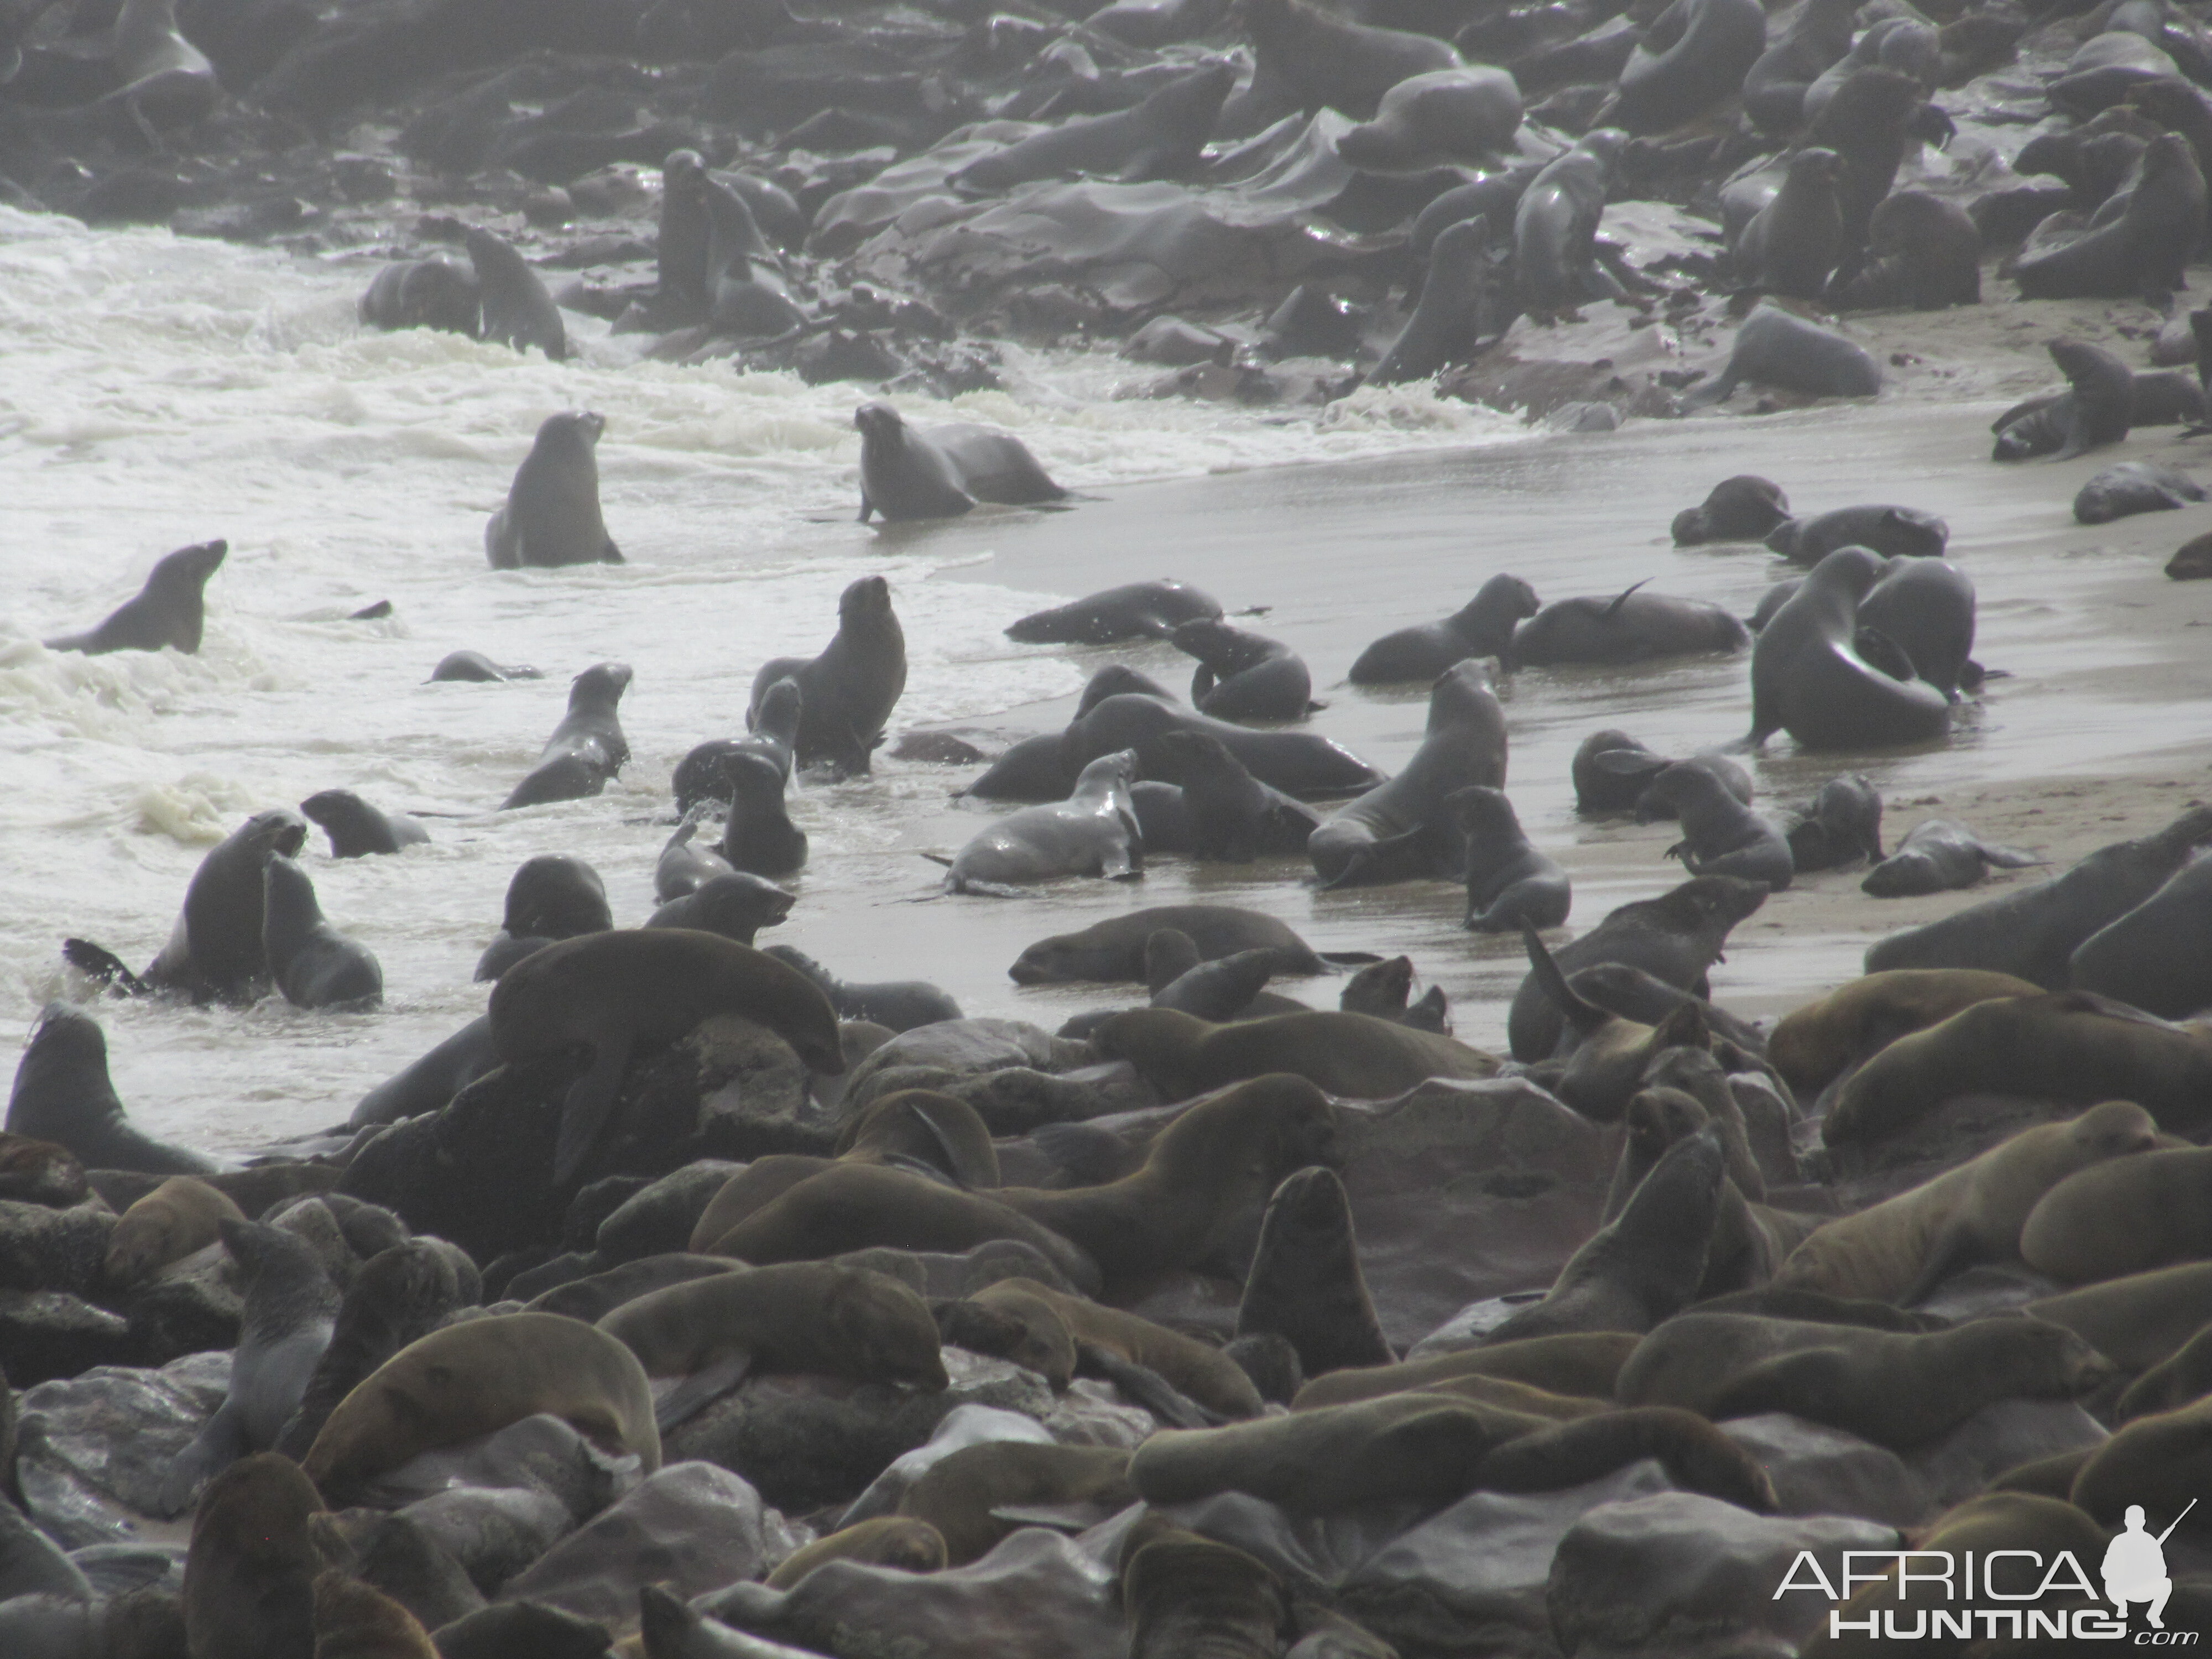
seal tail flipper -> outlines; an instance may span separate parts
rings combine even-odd
[[[1534,926],[1523,919],[1520,925],[1532,972],[1539,986],[1568,1022],[1585,1038],[1617,1017],[1586,1000],[1571,988]]]
[[[2049,864],[2050,860],[2021,849],[1999,845],[1983,843],[1980,847],[1984,861],[1995,867],[2010,869],[2033,867]]]
[[[1645,578],[1625,589],[1610,603],[1605,613],[1605,619],[1611,620],[1617,615],[1629,598],[1643,586],[1648,584],[1654,578]]]
[[[750,1369],[751,1355],[748,1350],[738,1350],[711,1362],[676,1385],[656,1401],[654,1411],[656,1427],[664,1435],[737,1387]]]
[[[571,1085],[567,1094],[556,1143],[553,1176],[556,1185],[565,1184],[574,1176],[598,1139],[613,1110],[633,1044],[628,1034],[612,1037],[603,1033],[596,1040],[596,1049],[592,1066]]]
[[[89,940],[70,937],[63,941],[62,952],[65,959],[91,977],[124,994],[134,996],[150,995],[155,988],[138,977],[115,955]]]

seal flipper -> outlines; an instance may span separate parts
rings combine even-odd
[[[1619,1018],[1586,1000],[1572,989],[1558,967],[1536,927],[1523,919],[1520,927],[1534,977],[1565,1019],[1584,1039]]]
[[[2021,849],[2002,845],[1977,842],[1984,860],[1993,867],[2010,869],[2033,867],[2049,864],[2049,859]]]
[[[1174,1428],[1206,1428],[1221,1426],[1227,1419],[1190,1400],[1154,1370],[1091,1341],[1076,1344],[1078,1373],[1102,1376],[1163,1422]]]
[[[599,1034],[593,1037],[594,1058],[589,1069],[572,1084],[566,1096],[556,1145],[553,1176],[556,1184],[565,1184],[574,1176],[611,1115],[633,1045],[633,1036],[625,1030],[619,1035]]]
[[[123,994],[137,997],[152,994],[158,988],[140,979],[114,954],[90,941],[73,937],[64,939],[62,951],[65,959],[82,971]]]
[[[1631,596],[1654,579],[1645,578],[1625,589],[1612,600],[1604,614],[1604,620],[1613,621]]]
[[[750,1370],[752,1355],[749,1350],[737,1350],[708,1364],[684,1380],[656,1401],[654,1412],[657,1431],[665,1434],[738,1386]]]
[[[166,1518],[180,1515],[191,1507],[202,1485],[252,1451],[244,1415],[228,1397],[205,1423],[194,1440],[174,1459],[164,1476],[159,1497],[161,1513]]]

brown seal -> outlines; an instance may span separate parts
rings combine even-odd
[[[1274,953],[1273,972],[1288,976],[1330,973],[1330,964],[1280,920],[1255,911],[1228,905],[1195,904],[1152,907],[1110,917],[1075,933],[1052,936],[1027,946],[1009,969],[1009,977],[1023,985],[1078,981],[1145,981],[1146,946],[1156,931],[1176,931],[1187,935],[1196,945],[1201,960],[1212,960],[1248,950],[1266,949]]]
[[[831,1560],[849,1560],[919,1573],[936,1571],[947,1565],[945,1540],[929,1522],[907,1516],[884,1516],[868,1519],[832,1533],[798,1550],[779,1565],[763,1581],[770,1589],[788,1589],[816,1569]]]
[[[439,1659],[439,1652],[421,1623],[404,1607],[374,1587],[343,1571],[331,1568],[317,1577],[313,1584],[313,1659]]]
[[[2103,1281],[2212,1255],[2212,1149],[2193,1148],[2144,1152],[2138,1157],[2080,1170],[2050,1188],[2027,1217],[2020,1236],[2020,1255],[2034,1270],[2069,1285]]]
[[[1558,1395],[1611,1400],[1620,1369],[1641,1340],[1638,1335],[1623,1333],[1588,1333],[1543,1336],[1503,1342],[1381,1366],[1342,1371],[1310,1382],[1298,1393],[1292,1407],[1299,1411],[1442,1385],[1463,1377],[1485,1376],[1529,1385]]]
[[[1972,1005],[1995,997],[2035,996],[2042,988],[2011,975],[1972,969],[1891,969],[1866,975],[1782,1017],[1767,1040],[1767,1060],[1802,1099],[1811,1100],[1837,1076],[1901,1037],[1941,1022]]]
[[[1534,927],[1525,921],[1521,928],[1534,979],[1560,1012],[1575,1041],[1563,1061],[1547,1062],[1543,1075],[1548,1087],[1564,1103],[1597,1122],[1620,1120],[1654,1057],[1669,1048],[1708,1048],[1711,1041],[1697,1000],[1684,1000],[1655,1026],[1628,1018],[1586,1000],[1571,988]]]
[[[304,1654],[314,1644],[312,1584],[337,1544],[315,1488],[297,1466],[280,1455],[264,1452],[245,1457],[216,1477],[202,1497],[193,1519],[181,1593],[189,1650],[194,1656]]]
[[[1389,1364],[1394,1358],[1360,1268],[1349,1198],[1339,1176],[1326,1166],[1310,1166],[1286,1176],[1269,1200],[1237,1316],[1236,1335],[1271,1333],[1281,1335],[1297,1349],[1304,1375],[1312,1378],[1344,1369]]]
[[[650,1389],[644,1371],[628,1346],[592,1326],[554,1314],[517,1313],[490,1316],[443,1328],[410,1344],[363,1381],[331,1412],[301,1464],[308,1477],[325,1495],[349,1497],[362,1484],[429,1449],[495,1432],[522,1418],[543,1413],[560,1417],[611,1454],[635,1453],[648,1474],[659,1469],[661,1455]]]
[[[2212,1394],[2212,1328],[2203,1328],[2172,1356],[2143,1373],[2121,1395],[2112,1412],[2114,1421],[2126,1422],[2142,1416],[2178,1410]]]
[[[1949,1274],[1979,1262],[2011,1262],[2023,1256],[2023,1228],[2047,1201],[2046,1194],[2074,1185],[2069,1177],[2109,1161],[2153,1153],[2158,1130],[2148,1113],[2130,1101],[2103,1102],[2071,1121],[2044,1124],[2022,1131],[1963,1164],[1868,1209],[1824,1223],[1783,1262],[1775,1282],[1844,1297],[1912,1304]],[[2030,1258],[2030,1264],[2067,1282],[2112,1276],[2110,1273],[2060,1273]],[[2125,1212],[2130,1227],[2142,1224],[2143,1214],[2131,1208]]]
[[[161,1268],[216,1243],[222,1220],[245,1221],[244,1212],[228,1196],[197,1177],[178,1175],[168,1179],[125,1209],[111,1234],[103,1269],[107,1283],[118,1289],[132,1286]]]
[[[1484,1079],[1498,1073],[1498,1059],[1450,1038],[1367,1015],[1325,1010],[1218,1025],[1169,1008],[1145,1008],[1116,1014],[1101,1024],[1091,1040],[1103,1058],[1129,1060],[1141,1075],[1175,1100],[1267,1073],[1292,1072],[1333,1094],[1366,1099],[1389,1098],[1433,1077]]]
[[[1123,1449],[1015,1442],[994,1442],[965,1447],[939,1460],[909,1486],[898,1505],[897,1515],[929,1522],[944,1538],[949,1565],[962,1566],[982,1555],[1020,1523],[1004,1513],[1030,1507],[1090,1509],[1102,1521],[1134,1501],[1127,1474],[1130,1454]]]
[[[1209,1659],[1276,1659],[1288,1613],[1285,1588],[1267,1565],[1244,1552],[1176,1526],[1164,1516],[1147,1513],[1125,1535],[1120,1554],[1120,1597],[1130,1626],[1130,1659],[1176,1659],[1176,1656],[1204,1655]]]
[[[2076,1474],[2069,1497],[2073,1504],[2107,1527],[2118,1524],[2129,1505],[2138,1504],[2160,1516],[2161,1525],[2181,1515],[2189,1500],[2212,1488],[2212,1399],[2204,1399],[2174,1411],[2141,1418],[2124,1425],[2093,1453]]]
[[[576,1174],[611,1114],[625,1068],[637,1049],[673,1044],[713,1013],[735,1013],[757,1021],[785,1039],[813,1072],[836,1076],[845,1069],[836,1012],[814,982],[780,961],[716,934],[673,928],[609,930],[550,944],[507,970],[495,988],[488,1007],[491,1036],[499,1059],[510,1064],[583,1043],[592,1049],[592,1066],[568,1089],[555,1159],[554,1180],[564,1183]]]
[[[1626,1131],[1601,1218],[1609,1222],[1621,1213],[1643,1181],[1672,1146],[1712,1125],[1723,1149],[1725,1174],[1707,1250],[1705,1270],[1698,1287],[1698,1299],[1766,1285],[1779,1265],[1817,1224],[1816,1218],[1774,1209],[1754,1200],[1765,1192],[1724,1073],[1707,1057],[1712,1086],[1703,1091],[1723,1106],[1717,1112],[1702,1095],[1665,1085],[1643,1089],[1632,1097],[1624,1121]],[[1698,1052],[1677,1049],[1674,1055]]]
[[[2212,1261],[2191,1263],[2130,1276],[2029,1302],[2025,1310],[2033,1316],[2066,1327],[2126,1370],[2146,1370],[2160,1364],[2180,1349],[2205,1322],[2207,1307],[2212,1307]]]
[[[1155,1372],[1192,1401],[1225,1416],[1240,1419],[1259,1415],[1263,1405],[1249,1378],[1222,1351],[1139,1316],[1063,1293],[1031,1279],[1018,1278],[998,1281],[975,1292],[970,1299],[985,1306],[1009,1310],[1019,1317],[1034,1317],[1033,1307],[1040,1306],[1061,1322],[1075,1342],[1103,1347]]]

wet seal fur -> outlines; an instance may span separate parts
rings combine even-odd
[[[1007,895],[1012,884],[1080,874],[1121,881],[1142,874],[1145,843],[1128,790],[1138,765],[1134,750],[1123,750],[1097,758],[1085,767],[1069,799],[1061,804],[1021,808],[977,833],[951,860],[944,883],[946,892]]]
[[[1875,897],[1907,896],[1970,887],[1980,882],[1990,868],[2025,868],[2047,862],[2036,854],[1980,840],[1962,824],[1947,819],[1929,819],[1914,827],[1885,859],[1873,866],[1861,883],[1862,890]]]
[[[1296,721],[1318,707],[1310,699],[1310,676],[1304,661],[1285,643],[1235,628],[1220,618],[1198,618],[1177,625],[1170,637],[1176,649],[1198,660],[1189,691],[1193,705],[1207,716],[1231,721]]]
[[[1263,913],[1226,905],[1194,904],[1152,907],[1109,918],[1075,933],[1050,936],[1025,948],[1008,971],[1018,984],[1146,980],[1146,951],[1154,932],[1179,931],[1191,939],[1206,961],[1247,950],[1267,949],[1274,954],[1274,973],[1288,975],[1320,975],[1333,971],[1331,965],[1284,922]]]
[[[967,422],[939,427],[925,433],[907,426],[900,414],[888,404],[871,402],[858,410],[854,422],[862,434],[860,522],[879,513],[887,522],[960,516],[982,501],[1009,505],[1033,505],[1063,501],[1070,493],[1052,480],[1018,438]]]
[[[1795,876],[1795,862],[1789,842],[1771,818],[1738,800],[1710,771],[1693,764],[1676,763],[1654,777],[1636,813],[1640,823],[1658,815],[1652,807],[1668,807],[1681,823],[1684,838],[1666,850],[1668,856],[1679,857],[1692,875],[1722,875],[1765,882],[1772,892],[1787,889]]]
[[[1455,792],[1476,785],[1502,789],[1506,779],[1508,740],[1503,711],[1480,664],[1468,659],[1440,674],[1431,689],[1423,742],[1396,775],[1357,798],[1314,830],[1305,849],[1324,889],[1425,877],[1449,878],[1464,872],[1467,854],[1445,801]]]
[[[1858,651],[1857,605],[1887,572],[1883,558],[1864,548],[1844,547],[1826,556],[1759,633],[1752,659],[1753,720],[1744,746],[1755,749],[1780,729],[1808,749],[1853,749],[1899,745],[1929,741],[1948,733],[1953,707],[1939,689],[1922,679],[1901,680],[1869,664]]]
[[[367,1009],[381,1002],[383,988],[380,964],[366,945],[331,927],[321,913],[311,879],[290,858],[275,854],[264,862],[264,946],[273,977],[287,1001],[301,1008]]]
[[[1671,536],[1676,546],[1700,545],[1714,542],[1760,540],[1789,519],[1788,497],[1778,484],[1755,475],[1737,475],[1717,483],[1699,506],[1680,512],[1671,524]]]
[[[777,657],[762,666],[754,678],[747,714],[748,728],[759,728],[773,687],[787,678],[797,684],[802,698],[793,758],[801,768],[825,763],[843,773],[866,775],[872,750],[882,742],[890,714],[904,689],[907,673],[904,635],[892,606],[888,581],[872,574],[851,582],[839,597],[839,629],[820,654],[811,659]]]
[[[1347,678],[1352,684],[1380,684],[1431,680],[1469,657],[1498,657],[1508,649],[1515,624],[1541,608],[1533,587],[1517,575],[1500,574],[1491,577],[1464,607],[1443,621],[1400,629],[1370,643],[1354,661]]]
[[[1273,1333],[1288,1340],[1297,1351],[1302,1370],[1309,1379],[1343,1369],[1389,1364],[1395,1359],[1361,1272],[1349,1201],[1340,1177],[1326,1166],[1310,1166],[1285,1177],[1269,1200],[1237,1315],[1236,1335]]]
[[[488,562],[494,569],[625,562],[619,549],[606,531],[601,511],[595,450],[607,423],[592,411],[566,411],[549,416],[538,428],[532,450],[518,468],[505,502],[487,523],[483,538]]]
[[[1024,616],[1003,630],[1008,639],[1022,643],[1111,644],[1133,640],[1168,638],[1182,622],[1221,617],[1222,606],[1211,596],[1179,580],[1165,579],[1113,587],[1066,605]]]
[[[599,795],[629,758],[629,749],[619,721],[618,707],[634,674],[626,662],[602,662],[578,675],[572,683],[565,715],[546,743],[532,770],[518,783],[501,807],[501,811]]]
[[[228,550],[228,541],[218,539],[177,550],[158,560],[139,592],[88,631],[46,640],[46,649],[100,655],[119,650],[157,650],[170,647],[189,655],[198,652],[204,635],[204,586],[223,562]]]
[[[1465,929],[1486,933],[1508,932],[1524,925],[1545,929],[1564,924],[1571,907],[1571,884],[1563,866],[1530,843],[1502,788],[1476,785],[1454,791],[1443,799],[1467,848],[1462,874],[1466,894]]]
[[[207,1175],[221,1167],[211,1157],[157,1141],[131,1125],[108,1074],[105,1033],[91,1017],[61,1001],[46,1004],[16,1071],[5,1121],[6,1132],[62,1146],[87,1169],[114,1169],[162,1175]]]
[[[301,812],[324,829],[329,838],[333,859],[396,854],[406,846],[428,842],[429,836],[419,820],[404,813],[386,813],[349,790],[332,789],[319,792],[300,803]]]

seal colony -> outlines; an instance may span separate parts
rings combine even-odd
[[[676,769],[644,927],[572,852],[524,861],[479,968],[487,1012],[366,1094],[348,1124],[231,1167],[133,1128],[93,1014],[58,1001],[30,1036],[0,1142],[0,1652],[38,1655],[990,1654],[1763,1652],[1824,1649],[1826,1599],[1772,1594],[1790,1559],[1922,1543],[2099,1553],[2136,1503],[2168,1534],[2174,1620],[2212,1613],[2212,1522],[2191,1515],[2211,1393],[2209,810],[2182,800],[2069,863],[1935,817],[1882,840],[1884,762],[1943,748],[2004,695],[1975,662],[1974,527],[1887,501],[1833,507],[1739,474],[1673,521],[1680,545],[1758,543],[1806,573],[1732,605],[1455,569],[1353,660],[1328,660],[1287,617],[1247,629],[1188,581],[1138,571],[1008,628],[1030,649],[1161,642],[1197,664],[1188,702],[1127,663],[1099,667],[1067,724],[991,757],[935,732],[989,817],[927,899],[949,933],[1015,891],[1068,903],[1178,859],[1335,890],[1391,884],[1449,933],[1517,939],[1529,970],[1510,1001],[1425,994],[1382,907],[1358,951],[1319,951],[1276,917],[1206,901],[1079,915],[1013,958],[1015,983],[1099,988],[1061,1030],[966,1014],[940,988],[753,944],[839,861],[910,676],[891,577],[853,579],[825,647],[759,664],[750,698]],[[2186,9],[2050,20],[2032,44],[2063,125],[1969,169],[1952,196],[1895,187],[1923,141],[1987,142],[1972,82],[2027,32],[2009,13],[1850,17],[1817,0],[1771,22],[1746,0],[1681,0],[1652,14],[1326,12],[1297,0],[1108,6],[1082,28],[1010,15],[938,39],[871,11],[849,27],[665,3],[493,43],[415,3],[252,44],[200,9],[128,0],[98,53],[0,21],[1,158],[76,205],[128,139],[162,153],[243,86],[280,112],[419,97],[404,143],[546,187],[531,221],[621,219],[619,168],[662,162],[652,281],[561,289],[505,237],[458,227],[473,269],[415,257],[374,278],[362,316],[568,357],[562,303],[655,337],[653,351],[913,386],[988,384],[975,342],[1025,307],[1069,313],[1261,389],[1424,379],[1534,404],[1514,351],[1614,306],[1705,356],[1687,374],[1591,370],[1574,429],[1765,398],[1871,397],[1903,366],[1803,307],[1976,304],[1985,246],[2025,294],[2171,294],[2200,239],[2212,33]],[[470,851],[341,787],[301,803],[332,842],[311,877],[301,815],[270,805],[207,853],[150,967],[71,937],[70,993],[182,999],[251,1044],[270,1014],[360,1021],[420,988],[386,979],[349,882]],[[1745,764],[1592,731],[1572,765],[1577,804],[1685,877],[1656,897],[1594,906],[1514,809],[1533,769],[1511,747],[1592,669],[1643,681],[1688,658],[1740,686]],[[899,525],[1076,500],[1019,434],[860,404],[860,518]],[[601,511],[598,415],[551,410],[483,535],[501,592],[624,559]],[[2001,421],[1998,458],[2065,465],[2189,405],[2099,345],[2048,340],[2068,386]],[[1886,900],[1943,896],[1771,1028],[1728,1008],[1729,978],[1812,887],[1886,930]],[[623,778],[628,662],[581,670],[552,738],[501,809],[550,831]],[[54,653],[199,650],[222,541],[162,559],[138,597]],[[1422,742],[1392,777],[1330,736],[1332,699],[1427,695]],[[1705,204],[1722,227],[1662,284],[1616,205]],[[2186,475],[2131,461],[2084,484],[2078,522],[2191,500]],[[586,55],[678,67],[620,111],[578,66]],[[460,651],[438,671],[495,694],[520,672]],[[1766,766],[1831,753],[1774,811]],[[2069,493],[2028,465],[2019,498],[2063,513]],[[112,1540],[188,1512],[188,1545]],[[1317,259],[1290,286],[1282,216]],[[1910,1607],[1893,1577],[1844,1612]],[[1363,245],[1314,254],[1316,214]],[[2203,313],[2154,349],[2212,337]]]

